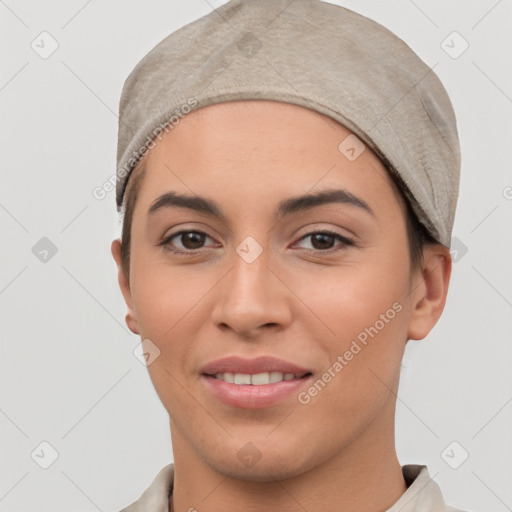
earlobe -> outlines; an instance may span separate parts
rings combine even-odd
[[[125,272],[123,267],[121,249],[122,247],[120,239],[114,239],[111,245],[111,252],[118,269],[118,283],[128,309],[125,319],[128,328],[135,334],[140,334],[139,332],[137,320],[132,305],[132,300],[129,279]]]
[[[452,266],[451,254],[448,248],[440,244],[430,244],[424,247],[424,262],[421,271],[417,272],[417,277],[413,282],[411,292],[412,299],[410,319],[408,329],[408,339],[421,340],[431,331],[439,319],[444,309],[447,295]]]

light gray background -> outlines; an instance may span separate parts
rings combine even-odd
[[[2,254],[0,284],[2,348],[1,365],[1,455],[0,510],[5,511],[116,511],[137,499],[161,468],[172,460],[168,417],[153,388],[145,367],[132,354],[139,341],[124,325],[125,309],[110,252],[110,242],[119,232],[113,191],[103,200],[94,199],[91,191],[115,172],[118,103],[123,82],[135,64],[164,36],[220,6],[224,1],[110,1],[58,0],[42,2],[0,1],[1,25],[2,185],[0,195]],[[409,342],[397,404],[397,448],[401,463],[426,463],[449,503],[462,509],[485,512],[512,509],[512,345],[511,340],[512,286],[511,282],[512,158],[512,0],[408,0],[344,0],[338,2],[380,22],[402,37],[438,74],[451,95],[458,119],[463,154],[460,196],[454,231],[458,251],[444,315],[426,340]],[[56,246],[58,253],[41,262],[38,243],[45,236]],[[36,53],[51,49],[51,38],[39,35],[46,30],[59,46],[47,59]],[[47,470],[39,466],[51,456],[51,449],[40,443],[48,442],[59,456]],[[465,450],[470,456],[457,470],[449,467],[461,461]],[[464,44],[457,31],[470,47],[455,59]]]

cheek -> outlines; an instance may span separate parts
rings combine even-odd
[[[328,356],[324,363],[325,379],[330,382],[321,392],[323,399],[337,410],[356,413],[362,410],[371,411],[386,399],[390,388],[394,388],[405,346],[408,322],[408,273],[404,271],[404,261],[403,251],[392,250],[382,251],[352,265],[342,268],[330,267],[327,272],[306,278],[302,277],[295,281],[294,291],[298,296],[307,298],[306,303],[314,315],[308,314],[305,328],[309,330],[309,337],[316,340],[318,349]]]
[[[170,415],[174,412],[182,411],[178,414],[191,418],[199,414],[185,389],[183,371],[189,364],[190,354],[194,349],[194,339],[202,323],[197,316],[202,298],[212,286],[208,286],[206,276],[193,278],[189,272],[184,272],[182,267],[163,264],[161,259],[152,261],[136,254],[132,261],[134,271],[132,285],[133,308],[137,319],[141,340],[149,339],[159,350],[158,356],[147,368],[154,387],[161,401]]]
[[[135,244],[131,259],[132,270],[131,286],[133,306],[142,336],[149,338],[153,337],[158,340],[164,340],[170,337],[183,321],[187,321],[187,314],[193,309],[194,305],[205,292],[207,285],[202,272],[198,269],[192,273],[191,268],[170,263],[162,248],[148,247],[142,244]]]
[[[401,327],[406,315],[398,313],[398,309],[404,310],[405,302],[408,292],[408,274],[403,272],[403,264],[390,254],[387,260],[381,256],[378,261],[368,258],[364,261],[353,261],[349,266],[327,267],[320,272],[297,276],[293,280],[295,294],[303,300],[310,310],[329,332],[329,343],[338,340],[336,347],[338,351],[344,343],[355,338],[376,323],[382,334],[401,332]]]

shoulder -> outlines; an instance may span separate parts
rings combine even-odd
[[[407,490],[391,508],[385,512],[466,512],[446,504],[439,486],[430,475],[426,465],[410,464],[402,466],[402,472],[407,486]]]
[[[174,464],[170,463],[161,469],[150,484],[136,501],[119,511],[120,512],[168,512],[169,496],[172,490],[174,475]]]

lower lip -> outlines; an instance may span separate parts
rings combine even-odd
[[[211,376],[206,375],[202,375],[202,379],[206,386],[214,396],[224,403],[230,406],[249,409],[257,409],[271,406],[298,392],[300,388],[311,379],[311,375],[296,379],[275,383],[259,385],[240,385],[229,383]]]

